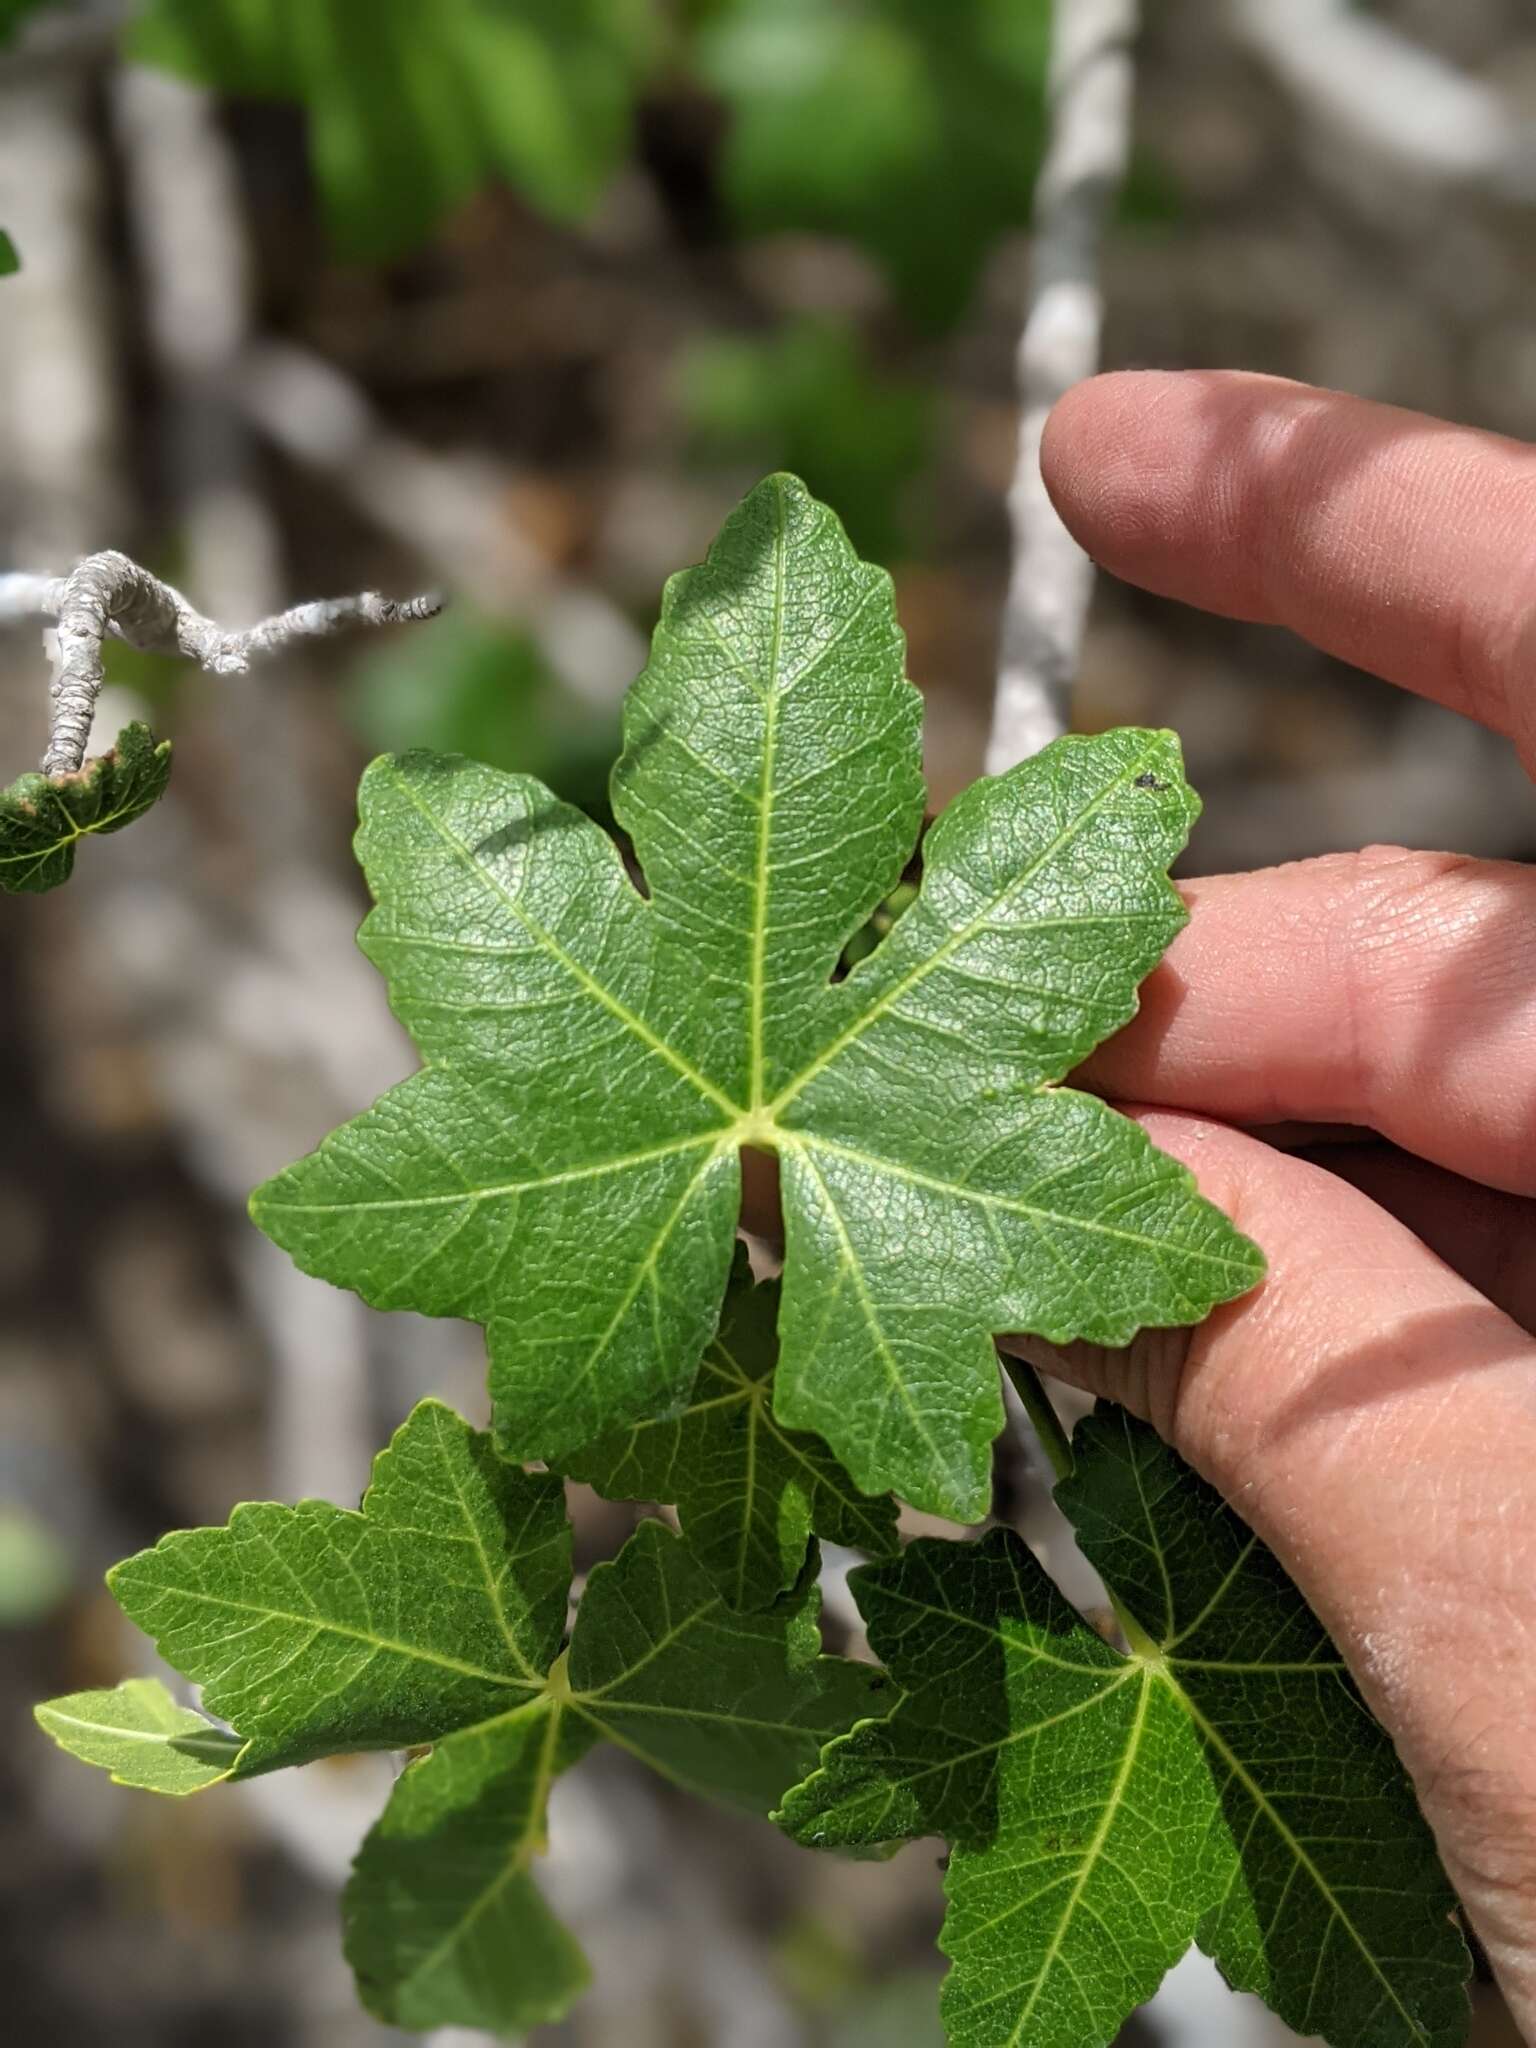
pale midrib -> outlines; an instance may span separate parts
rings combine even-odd
[[[1049,1975],[1059,1956],[1069,1927],[1117,1817],[1138,1754],[1145,1724],[1151,1684],[1144,1677],[1125,1751],[1105,1805],[1105,1811],[1084,1856],[1083,1862],[1016,2026],[1008,2038],[1007,2048],[1017,2048]]]
[[[984,928],[1002,904],[1027,885],[1152,758],[1150,750],[1123,769],[1028,866],[1010,878],[1007,884],[972,918],[866,1008],[766,1107],[765,1115],[775,1118],[881,1015]]]
[[[1371,1973],[1416,2042],[1427,2042],[1432,2038],[1402,2002],[1389,1978],[1313,1859],[1224,1738],[1202,1712],[1171,1672],[1164,1670],[1163,1679],[1206,1741],[1212,1746],[1302,1870],[1306,1873],[1329,1913],[1345,1931]]]
[[[1189,1640],[1212,1616],[1236,1580],[1240,1571],[1257,1544],[1258,1536],[1250,1534],[1214,1591],[1195,1616],[1175,1632],[1168,1633],[1161,1647],[1165,1655],[1172,1655],[1180,1643]],[[1166,1561],[1143,1495],[1142,1503],[1152,1544],[1158,1555],[1166,1583],[1167,1576]],[[1170,1630],[1172,1630],[1172,1617],[1170,1612]]]
[[[503,1183],[481,1188],[469,1187],[437,1195],[393,1197],[359,1202],[295,1203],[264,1198],[254,1206],[262,1212],[309,1213],[329,1214],[344,1208],[348,1213],[420,1209],[448,1206],[474,1205],[484,1201],[501,1199],[582,1181],[601,1178],[696,1149],[718,1146],[723,1133],[713,1130],[663,1143],[628,1155],[556,1171],[530,1180]]]
[[[775,490],[776,523],[774,609],[767,689],[764,704],[764,740],[758,815],[753,920],[749,974],[750,1079],[749,1102],[753,1112],[761,1110],[765,1059],[764,1036],[765,977],[774,799],[774,777],[779,713],[778,679],[782,648],[785,571],[785,531],[782,487]]]
[[[659,1229],[645,1256],[639,1263],[608,1323],[574,1377],[564,1396],[566,1402],[582,1388],[605,1353],[648,1279],[654,1275],[659,1260],[684,1214],[692,1202],[701,1182],[720,1153],[715,1146],[688,1183],[678,1201]]]
[[[594,1710],[592,1703],[599,1699],[599,1694],[572,1694],[572,1707],[606,1735],[616,1740],[611,1725],[613,1720],[631,1716],[668,1718],[700,1723],[710,1723],[789,1736],[800,1735],[814,1736],[817,1731],[790,1722],[736,1714],[728,1710],[687,1707],[658,1702],[634,1702],[621,1699]]]
[[[838,1239],[841,1266],[851,1282],[864,1318],[893,1389],[898,1395],[914,1430],[941,1470],[947,1470],[947,1462],[911,1395],[869,1294],[863,1271],[845,1223],[820,1172],[805,1155],[802,1141],[799,1147],[802,1158],[820,1193],[825,1212],[832,1223]]]
[[[893,1783],[907,1788],[933,1776],[948,1772],[984,1757],[999,1756],[1012,1747],[1035,1738],[1086,1713],[1096,1712],[1110,1696],[1139,1675],[1135,1664],[1127,1660],[1119,1672],[1111,1675],[1108,1684],[1043,1720],[1008,1732],[998,1738],[893,1777]]]
[[[422,818],[482,885],[490,889],[538,944],[567,971],[587,993],[639,1039],[734,1121],[742,1116],[742,1110],[577,961],[522,906],[434,811],[427,806],[405,778],[392,769],[396,784]]]
[[[173,1748],[179,1753],[216,1760],[229,1761],[243,1746],[241,1739],[212,1730],[204,1734],[171,1730],[152,1731],[128,1728],[89,1721],[49,1706],[48,1717],[50,1721],[88,1732],[98,1737],[127,1742],[137,1742]]]
[[[1060,1225],[1066,1228],[1161,1252],[1177,1250],[1181,1256],[1223,1268],[1246,1271],[1248,1262],[1188,1245],[1171,1245],[1167,1242],[1092,1219],[1050,1209],[947,1180],[837,1142],[808,1131],[794,1132],[794,1144],[802,1151],[815,1151],[844,1159],[890,1177],[965,1202]]]
[[[991,1624],[947,1606],[942,1606],[891,1587],[882,1588],[882,1596],[893,1604],[905,1606],[916,1613],[931,1616],[946,1627],[956,1627],[980,1634],[990,1641],[1000,1640],[999,1630]],[[1089,1664],[1072,1661],[1049,1653],[1031,1639],[1023,1646],[1029,1659],[1072,1673],[1098,1678],[1114,1679],[1123,1667],[1130,1672],[1136,1668],[1135,1661],[1122,1658],[1106,1646],[1106,1661]]]
[[[414,1984],[428,1976],[482,1914],[515,1878],[525,1873],[538,1841],[538,1825],[553,1777],[552,1764],[561,1717],[560,1705],[550,1700],[547,1710],[547,1727],[535,1766],[534,1784],[530,1798],[528,1824],[513,1845],[506,1862],[432,1951],[412,1968],[403,1983]]]
[[[617,1687],[630,1681],[701,1621],[723,1605],[721,1597],[717,1595],[692,1611],[654,1640],[635,1662],[598,1687],[573,1690],[573,1697],[589,1704],[606,1698]]]
[[[479,1527],[472,1513],[461,1483],[458,1469],[444,1451],[441,1422],[437,1421],[437,1444],[445,1476],[458,1503],[461,1515],[480,1566],[486,1593],[508,1652],[531,1685],[542,1684],[542,1677],[534,1669],[516,1639],[506,1612],[498,1579],[494,1571]]]
[[[0,856],[0,866],[42,862],[74,845],[81,837],[102,833],[118,821],[133,815],[136,801],[132,799],[99,819],[86,824],[78,824],[55,790],[55,800],[71,827],[69,834],[50,838],[46,844],[22,853]]]
[[[463,1676],[510,1689],[530,1690],[529,1680],[495,1672],[453,1657],[374,1634],[316,1614],[302,1614],[170,1583],[149,1586],[149,1590],[166,1596],[235,1611],[251,1613],[265,1620],[284,1622],[312,1631],[316,1635],[331,1634],[414,1661],[433,1665]]]

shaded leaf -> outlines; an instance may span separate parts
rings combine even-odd
[[[706,1350],[695,1383],[679,1413],[608,1437],[564,1462],[564,1470],[610,1499],[673,1503],[690,1549],[732,1607],[763,1607],[797,1582],[812,1532],[837,1543],[885,1556],[896,1548],[896,1506],[891,1497],[861,1495],[820,1439],[784,1429],[772,1414],[771,1397],[776,1354],[777,1285],[755,1286],[740,1247],[719,1331]]]
[[[482,1725],[450,1735],[401,1774],[385,1811],[359,1852],[344,1900],[345,1951],[365,2006],[382,2020],[407,2029],[458,2026],[515,2032],[561,2017],[585,1986],[589,1972],[578,1945],[547,1907],[530,1871],[545,1843],[547,1798],[554,1777],[598,1737],[547,1697]]]
[[[22,775],[0,792],[0,891],[40,893],[61,885],[72,873],[77,842],[87,835],[117,832],[143,815],[164,793],[170,777],[171,742],[156,743],[148,727],[135,722],[122,730],[110,752],[87,760],[76,773],[51,778],[34,771]]]
[[[505,177],[539,207],[562,217],[578,216],[593,203],[628,143],[632,101],[649,60],[655,26],[647,0],[434,0],[429,8],[411,0],[151,0],[131,39],[134,55],[233,94],[299,99],[308,110],[315,174],[333,236],[346,253],[367,257],[393,256],[421,242],[453,208],[494,177]]]
[[[149,1680],[49,1702],[37,1718],[61,1746],[128,1782],[171,1793],[344,1749],[437,1745],[404,1772],[359,1854],[346,1898],[346,1947],[368,2009],[402,2027],[468,2026],[513,2033],[562,2014],[585,1982],[585,1960],[538,1893],[532,1870],[544,1846],[550,1783],[604,1736],[704,1794],[763,1812],[812,1767],[823,1743],[896,1696],[883,1672],[820,1655],[814,1557],[793,1590],[761,1614],[733,1617],[678,1535],[647,1522],[614,1561],[591,1573],[569,1652],[561,1649],[570,1583],[570,1539],[560,1480],[502,1464],[489,1442],[437,1402],[421,1403],[379,1459],[359,1514],[315,1503],[237,1508],[228,1527],[172,1536],[110,1575],[118,1599],[241,1732],[225,1734]]]
[[[410,1746],[508,1709],[540,1691],[563,1630],[570,1573],[570,1538],[560,1481],[503,1464],[489,1442],[440,1403],[422,1402],[378,1459],[360,1512],[317,1501],[237,1506],[227,1527],[178,1532],[112,1569],[108,1583],[126,1614],[154,1637],[163,1657],[202,1687],[207,1706],[247,1738],[238,1766],[242,1776],[345,1750]]]
[[[37,1721],[59,1746],[87,1763],[108,1770],[114,1783],[171,1795],[186,1795],[229,1777],[241,1749],[241,1739],[215,1727],[206,1717],[177,1703],[159,1680],[142,1678],[123,1681],[114,1688],[81,1692],[57,1698],[34,1708]]]
[[[798,1586],[761,1614],[732,1613],[679,1536],[659,1522],[645,1521],[615,1560],[595,1567],[584,1592],[570,1651],[568,1681],[575,1710],[611,1740],[691,1790],[754,1811],[767,1812],[814,1763],[822,1743],[862,1716],[883,1712],[893,1695],[886,1677],[870,1665],[822,1655],[817,1618],[819,1599],[812,1562]]]
[[[4,230],[0,230],[0,279],[15,274],[21,269],[20,259],[11,237]]]
[[[1002,1411],[992,1333],[1009,1329],[1121,1345],[1142,1325],[1187,1323],[1256,1282],[1263,1262],[1177,1166],[1102,1102],[1054,1085],[1135,1012],[1137,986],[1186,917],[1165,873],[1196,812],[1172,735],[1134,730],[1069,740],[957,799],[927,838],[922,889],[874,952],[832,984],[841,949],[898,882],[922,819],[918,696],[907,682],[888,578],[855,558],[833,516],[782,476],[750,494],[701,566],[670,582],[649,665],[629,694],[612,799],[649,885],[640,895],[607,834],[529,780],[430,755],[383,759],[364,776],[359,850],[377,903],[361,935],[427,1065],[253,1197],[255,1220],[308,1271],[354,1288],[375,1305],[473,1317],[487,1324],[498,1439],[509,1454],[560,1461],[601,1435],[681,1406],[718,1320],[737,1221],[741,1146],[778,1151],[787,1236],[775,1409],[781,1423],[825,1439],[862,1492],[891,1491],[956,1520],[981,1518]]]
[[[1038,2048],[1098,2048],[1195,1940],[1238,1988],[1259,1992],[1291,2027],[1348,2048],[1449,2047],[1465,2035],[1467,1959],[1432,1842],[1386,1736],[1367,1713],[1335,1651],[1275,1562],[1227,1508],[1146,1427],[1104,1409],[1078,1430],[1076,1475],[1057,1490],[1084,1548],[1149,1639],[1144,1654],[1121,1656],[1072,1611],[1012,1532],[994,1531],[977,1546],[925,1541],[852,1579],[873,1643],[906,1693],[887,1723],[861,1728],[828,1748],[822,1769],[789,1796],[781,1817],[799,1841],[839,1847],[941,1832],[952,1844],[943,1948],[954,1959],[943,2002],[951,2042],[989,2048],[1006,2038]]]

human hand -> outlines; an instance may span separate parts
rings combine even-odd
[[[1132,1111],[1269,1256],[1267,1283],[1192,1331],[1147,1332],[1125,1353],[1012,1340],[1025,1357],[1148,1418],[1272,1546],[1329,1629],[1412,1774],[1445,1862],[1526,2038],[1536,2038],[1536,1202],[1536,871],[1510,864],[1376,848],[1187,886],[1192,921],[1143,990],[1141,1013],[1077,1078]],[[1279,380],[1237,373],[1098,377],[1067,395],[1048,423],[1042,457],[1047,484],[1067,524],[1099,562],[1132,582],[1230,616],[1287,625],[1328,651],[1508,734],[1536,775],[1536,449]],[[1387,1142],[1327,1148],[1327,1167],[1234,1128],[1290,1122],[1352,1125]]]

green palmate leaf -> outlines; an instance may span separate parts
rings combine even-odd
[[[627,144],[633,99],[648,63],[657,28],[647,0],[435,0],[426,8],[417,0],[151,0],[133,38],[134,54],[235,94],[297,98],[308,110],[316,175],[334,237],[348,253],[374,258],[407,251],[431,232],[446,213],[493,177],[506,177],[537,205],[564,217],[580,214],[595,200]]]
[[[830,980],[844,945],[898,881],[922,819],[918,695],[906,681],[888,578],[853,555],[835,519],[791,477],[762,484],[730,519],[705,564],[670,583],[649,666],[629,694],[612,802],[643,867],[650,898],[636,891],[610,838],[533,781],[430,755],[383,759],[364,778],[359,849],[377,904],[361,935],[428,1064],[253,1198],[253,1215],[304,1267],[384,1306],[469,1316],[487,1324],[499,1440],[509,1453],[559,1462],[600,1435],[683,1406],[718,1318],[737,1221],[742,1145],[779,1153],[786,1230],[777,1419],[827,1440],[861,1492],[896,1491],[931,1511],[974,1521],[988,1505],[989,1444],[1003,1421],[992,1333],[1010,1328],[1120,1345],[1141,1325],[1191,1322],[1260,1277],[1261,1257],[1135,1127],[1095,1099],[1054,1085],[1135,1011],[1136,989],[1186,915],[1165,874],[1196,812],[1172,735],[1133,730],[1071,740],[960,797],[927,838],[923,887],[882,943],[841,982]]]
[[[1140,1655],[1115,1652],[1066,1604],[1012,1532],[995,1531],[977,1546],[925,1541],[853,1578],[873,1644],[907,1692],[887,1723],[861,1728],[828,1748],[822,1769],[788,1797],[781,1818],[801,1842],[846,1847],[940,1832],[952,1843],[943,1947],[954,1961],[943,1998],[950,2039],[964,2048],[1098,2048],[1193,1940],[1213,1956],[1232,1985],[1259,1993],[1293,2028],[1347,2048],[1448,2048],[1465,2034],[1467,1954],[1451,1918],[1453,1902],[1405,1776],[1323,1632],[1267,1551],[1146,1427],[1103,1410],[1078,1430],[1076,1473],[1057,1490],[1084,1546],[1145,1637]]]
[[[147,726],[135,723],[124,728],[110,752],[89,760],[74,774],[51,778],[36,772],[25,773],[0,792],[0,891],[41,893],[62,884],[72,873],[77,842],[86,835],[116,832],[139,818],[163,796],[170,776],[171,743],[156,743]]]
[[[676,1533],[646,1521],[615,1561],[596,1567],[583,1596],[570,1649],[550,1674],[548,1691],[530,1704],[448,1737],[403,1776],[360,1853],[346,1899],[347,1952],[370,2010],[400,2026],[451,2024],[517,2030],[560,2015],[586,1981],[584,1959],[534,1887],[530,1866],[544,1843],[546,1802],[554,1777],[604,1736],[689,1789],[764,1814],[813,1763],[824,1740],[883,1708],[893,1694],[883,1672],[820,1654],[813,1575],[767,1614],[733,1617]]]
[[[679,1536],[658,1522],[644,1522],[618,1558],[595,1569],[586,1587],[571,1648],[568,1679],[576,1711],[610,1739],[689,1788],[750,1810],[766,1812],[814,1760],[823,1742],[861,1717],[884,1712],[891,1696],[888,1680],[871,1666],[820,1655],[814,1560],[795,1589],[762,1614],[732,1612]]]
[[[720,1329],[705,1352],[695,1383],[679,1413],[614,1434],[563,1462],[565,1470],[609,1498],[673,1503],[690,1548],[733,1608],[766,1606],[801,1576],[811,1533],[883,1556],[896,1548],[896,1505],[889,1495],[872,1498],[861,1494],[819,1439],[784,1429],[774,1417],[770,1399],[777,1348],[774,1327],[779,1289],[774,1285],[753,1286],[744,1253],[739,1249]]]
[[[367,2009],[396,2026],[426,2029],[455,2025],[513,2032],[559,2018],[585,1986],[589,1972],[579,1947],[546,1905],[531,1872],[545,1845],[547,1797],[554,1777],[596,1739],[595,1731],[544,1698],[480,1726],[453,1734],[405,1771],[359,1855],[345,1898],[345,1950]]]
[[[616,1559],[591,1573],[568,1651],[561,1648],[570,1587],[570,1536],[559,1479],[502,1463],[490,1441],[437,1402],[422,1402],[379,1459],[360,1514],[317,1503],[236,1508],[228,1527],[174,1535],[110,1574],[116,1597],[237,1732],[220,1730],[147,1680],[49,1702],[37,1716],[60,1746],[134,1784],[173,1793],[337,1751],[437,1744],[403,1773],[358,1858],[346,1898],[346,1946],[368,2008],[402,2027],[462,2025],[514,2032],[563,2013],[586,1979],[582,1955],[546,1907],[534,1880],[551,1782],[597,1741],[608,1738],[677,1781],[734,1805],[766,1814],[834,1735],[881,1711],[895,1694],[883,1672],[820,1655],[814,1558],[790,1591],[764,1611],[737,1617],[675,1531],[645,1522]]]
[[[58,1698],[35,1708],[37,1721],[61,1748],[89,1763],[109,1771],[115,1783],[172,1795],[187,1794],[229,1777],[241,1748],[240,1739],[213,1726],[205,1717],[177,1703],[159,1680],[134,1678],[109,1689],[82,1692]]]
[[[431,1401],[419,1405],[378,1460],[360,1513],[313,1501],[239,1506],[225,1528],[179,1532],[113,1569],[108,1582],[126,1614],[154,1637],[165,1659],[202,1687],[207,1706],[247,1738],[237,1766],[243,1776],[343,1750],[407,1746],[507,1709],[539,1692],[563,1631],[570,1570],[570,1537],[559,1480],[509,1467],[449,1409]]]

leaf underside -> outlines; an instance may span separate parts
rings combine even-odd
[[[76,845],[84,836],[115,832],[136,821],[163,796],[170,776],[171,742],[156,743],[148,727],[135,722],[123,729],[109,753],[87,760],[77,773],[52,778],[33,771],[22,775],[0,792],[0,891],[41,893],[63,884],[73,871]]]
[[[184,1795],[229,1777],[241,1747],[240,1739],[213,1727],[205,1716],[178,1704],[159,1681],[141,1678],[124,1681],[114,1688],[70,1694],[40,1705],[35,1711],[38,1722],[62,1749],[86,1762],[108,1770],[114,1783],[171,1795]]]
[[[545,1905],[535,1880],[552,1780],[597,1742],[607,1739],[688,1788],[761,1815],[812,1769],[824,1744],[895,1697],[881,1672],[821,1654],[814,1556],[779,1600],[748,1616],[734,1614],[681,1537],[656,1521],[643,1522],[618,1558],[592,1571],[565,1649],[571,1538],[560,1479],[505,1464],[490,1441],[436,1401],[419,1404],[379,1459],[359,1513],[317,1502],[237,1507],[226,1528],[180,1532],[110,1574],[118,1602],[237,1733],[218,1728],[146,1679],[40,1706],[37,1719],[61,1746],[126,1783],[172,1794],[337,1752],[436,1745],[404,1772],[359,1854],[345,1900],[345,1945],[368,2009],[397,2025],[518,2031],[564,2012],[587,1979],[582,1954]]]
[[[530,779],[426,754],[381,759],[364,776],[358,846],[376,903],[360,935],[427,1064],[252,1198],[255,1220],[305,1268],[384,1306],[469,1317],[486,1324],[499,1440],[507,1454],[561,1463],[601,1436],[684,1407],[715,1328],[732,1256],[743,1144],[777,1152],[787,1233],[774,1413],[785,1428],[821,1436],[863,1494],[894,1491],[930,1511],[974,1521],[987,1509],[991,1441],[1003,1420],[992,1334],[1013,1329],[1120,1345],[1142,1325],[1189,1323],[1258,1280],[1261,1257],[1127,1119],[1059,1081],[1135,1011],[1137,987],[1186,917],[1166,872],[1197,811],[1171,734],[1130,730],[1070,740],[959,797],[927,837],[920,894],[873,953],[834,983],[840,951],[897,883],[922,823],[918,694],[907,681],[888,577],[855,557],[834,517],[791,478],[771,477],[730,518],[705,563],[669,584],[648,667],[630,691],[612,804],[646,876],[643,897],[606,833]]]
[[[1123,1657],[1068,1606],[1013,1532],[996,1530],[975,1546],[925,1540],[852,1578],[871,1640],[905,1694],[890,1718],[831,1744],[819,1771],[790,1795],[780,1819],[808,1845],[853,1847],[938,1833],[950,1840],[944,2017],[956,2048],[1102,2048],[1193,1941],[1212,1955],[1233,1987],[1258,1993],[1292,2028],[1346,2048],[1449,2048],[1466,2034],[1468,1961],[1432,1842],[1387,1737],[1368,1714],[1330,1643],[1276,1563],[1232,1513],[1148,1430],[1119,1411],[1101,1410],[1076,1433],[1077,1471],[1057,1491],[1085,1552],[1156,1646],[1156,1655]]]

